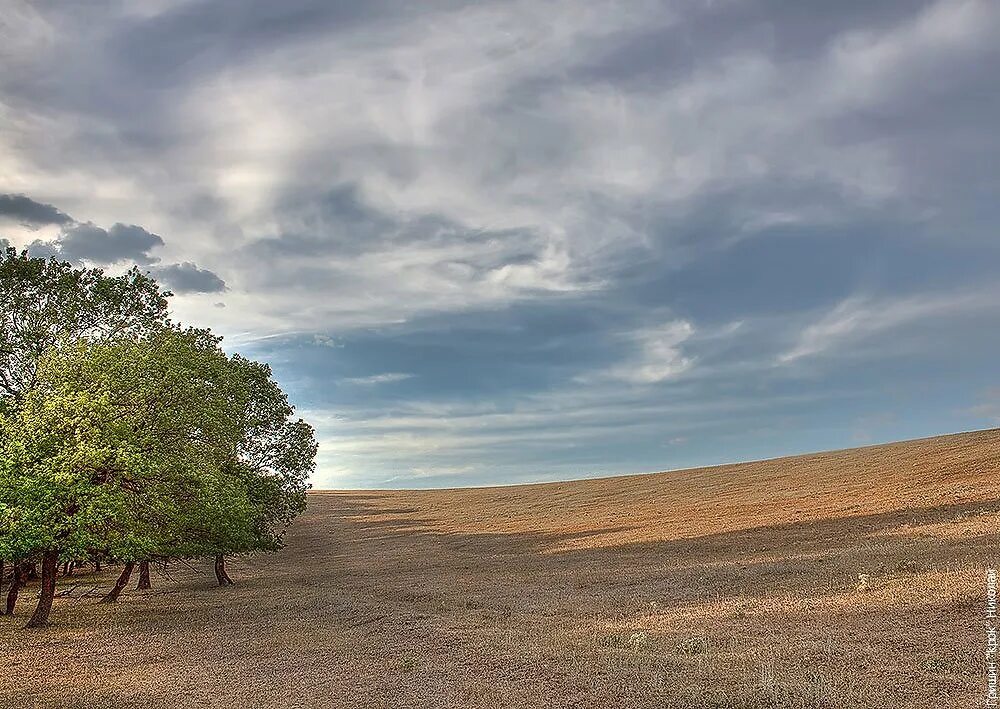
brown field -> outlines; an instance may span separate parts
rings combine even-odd
[[[208,566],[170,566],[168,578],[155,573],[153,591],[127,593],[116,606],[97,605],[93,599],[58,598],[49,630],[23,631],[34,593],[25,590],[18,620],[0,619],[0,707],[725,707],[934,708],[983,706],[985,689],[984,568],[1000,563],[1000,431],[986,431],[869,448],[688,471],[543,485],[461,490],[313,493],[306,513],[289,531],[286,549],[276,555],[233,561],[234,588],[216,588]],[[113,572],[97,580],[86,574],[60,580],[62,589],[110,585]]]

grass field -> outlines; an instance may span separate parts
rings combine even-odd
[[[155,576],[153,591],[129,591],[116,606],[97,605],[93,599],[57,598],[51,629],[22,630],[35,593],[27,588],[16,620],[0,619],[0,707],[797,707],[964,708],[982,705],[985,691],[984,568],[1000,564],[1000,431],[986,431],[875,447],[688,471],[531,486],[426,491],[316,492],[287,537],[287,548],[273,556],[232,561],[233,588],[217,588],[208,566],[174,566]],[[83,574],[60,580],[60,589],[111,585],[113,570],[99,579]]]

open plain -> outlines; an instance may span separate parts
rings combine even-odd
[[[206,564],[175,565],[154,574],[152,591],[128,591],[116,605],[99,605],[84,594],[94,586],[109,587],[117,570],[62,578],[50,629],[23,630],[36,589],[25,589],[16,619],[0,618],[0,707],[594,707],[876,707],[905,709],[979,706],[985,694],[984,569],[1000,564],[1000,431],[985,431],[844,451],[685,471],[528,486],[424,491],[314,492],[279,553],[231,561],[235,587],[219,588]]]

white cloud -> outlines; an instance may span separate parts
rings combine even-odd
[[[344,382],[357,385],[374,385],[402,381],[413,377],[413,375],[408,373],[394,373],[384,373],[364,377],[348,378],[343,379]]]
[[[609,370],[608,374],[614,378],[634,384],[652,384],[672,379],[689,370],[695,362],[695,358],[684,354],[681,346],[695,334],[695,327],[687,320],[675,320],[664,324],[643,329],[630,335],[638,351],[630,360]]]
[[[886,333],[911,324],[929,325],[936,320],[977,311],[994,309],[999,295],[994,289],[972,292],[927,294],[905,297],[887,297],[879,298],[856,296],[845,299],[801,331],[792,347],[779,355],[777,361],[782,364],[839,351],[879,334]]]

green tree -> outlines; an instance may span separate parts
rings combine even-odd
[[[11,609],[28,570],[41,561],[41,593],[29,626],[46,624],[54,595],[58,561],[108,558],[124,562],[123,574],[105,600],[115,601],[136,562],[148,569],[148,560],[214,555],[219,585],[232,584],[225,567],[225,555],[276,550],[289,523],[303,508],[317,449],[311,426],[293,417],[294,412],[267,366],[221,352],[219,339],[206,330],[183,329],[168,322],[166,297],[154,280],[134,269],[119,278],[6,249],[0,251],[0,559],[12,559],[17,581],[7,602]]]
[[[228,479],[222,469],[231,464],[241,432],[238,415],[246,400],[245,388],[231,376],[229,363],[216,338],[204,331],[163,327],[140,339],[80,340],[56,347],[38,359],[33,386],[22,394],[20,405],[2,418],[0,434],[0,556],[17,559],[40,558],[42,583],[39,604],[29,626],[45,624],[53,598],[56,566],[60,557],[68,560],[100,554],[130,562],[160,555],[189,554],[197,550],[187,536],[193,511],[210,495],[225,509],[246,508],[246,520],[252,519],[245,492],[233,490],[233,498],[219,500],[219,481]]]

